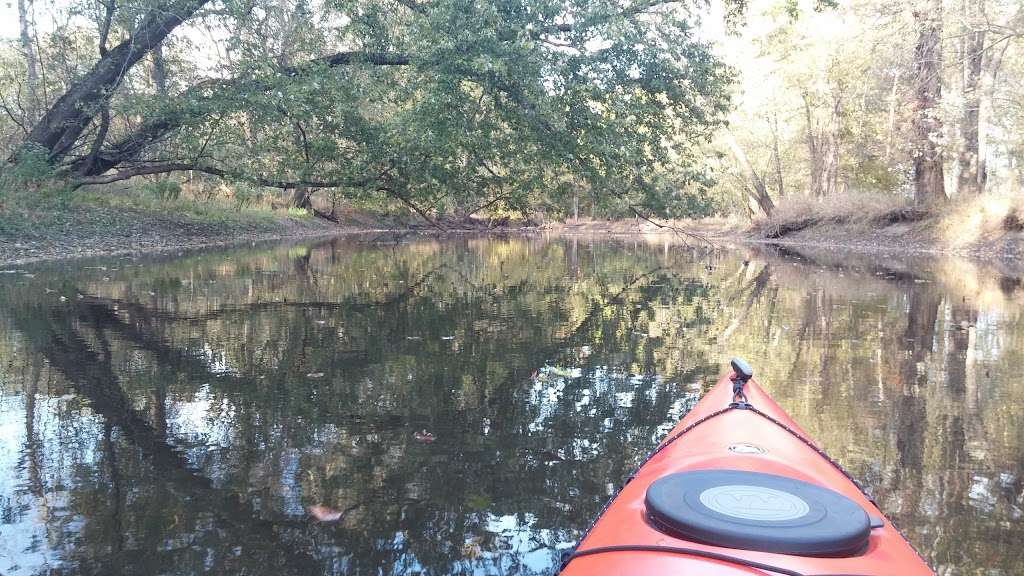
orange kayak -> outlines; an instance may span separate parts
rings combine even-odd
[[[639,575],[768,576],[913,576],[934,574],[927,564],[850,476],[810,441],[804,431],[754,382],[749,366],[741,360],[732,360],[732,370],[721,379],[643,463],[601,513],[575,549],[565,555],[561,576]]]

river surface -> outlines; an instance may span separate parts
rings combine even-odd
[[[123,258],[4,268],[0,277],[0,574],[349,574],[354,575],[549,574],[632,468],[716,380],[732,354],[748,358],[763,385],[818,443],[856,476],[940,574],[1024,574],[1024,288],[1015,273],[955,260],[910,261],[831,254],[808,255],[751,248],[697,250],[662,239],[618,241],[552,237],[392,241],[380,237],[257,246],[146,259]]]

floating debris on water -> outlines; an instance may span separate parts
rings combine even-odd
[[[343,518],[345,514],[345,512],[327,506],[319,505],[312,505],[307,508],[308,513],[319,522],[335,522]]]
[[[424,443],[432,443],[436,440],[436,436],[425,429],[413,433],[413,438],[418,441]]]

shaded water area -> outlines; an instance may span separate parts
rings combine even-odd
[[[712,383],[733,353],[748,358],[767,390],[825,449],[857,476],[940,574],[1021,574],[1024,570],[1024,331],[1022,282],[1015,273],[949,259],[909,264],[889,259],[783,253],[751,248],[697,250],[659,240],[615,241],[533,237],[412,241],[386,244],[363,238],[254,247],[148,260],[127,258],[6,269],[0,276],[0,574],[550,574],[617,485]],[[316,522],[306,511],[314,504],[342,513],[334,522]]]

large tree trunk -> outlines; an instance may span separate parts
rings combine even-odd
[[[293,207],[301,209],[312,209],[311,192],[310,188],[306,186],[296,186],[293,190],[290,202]]]
[[[962,141],[959,156],[958,194],[977,194],[983,192],[983,180],[980,169],[980,160],[979,137],[980,131],[981,81],[986,32],[982,20],[984,8],[984,0],[964,0],[964,34],[962,40],[963,84],[964,108],[961,124]]]
[[[128,70],[172,32],[181,23],[194,15],[208,0],[174,0],[170,3],[156,6],[143,16],[129,38],[108,51],[82,78],[70,86],[66,92],[54,103],[29,133],[24,144],[40,147],[47,152],[51,163],[59,161],[68,153],[95,115],[99,113],[124,78]]]
[[[18,0],[19,29],[20,27],[19,43],[25,59],[27,74],[28,101],[25,109],[29,122],[34,122],[40,106],[38,64],[37,57],[30,29],[29,0]]]
[[[913,124],[915,203],[919,205],[945,201],[947,197],[944,186],[943,155],[938,143],[942,130],[942,123],[939,117],[939,103],[941,96],[942,74],[941,64],[942,0],[924,0],[915,5],[914,16],[919,32],[915,53],[915,106]]]

